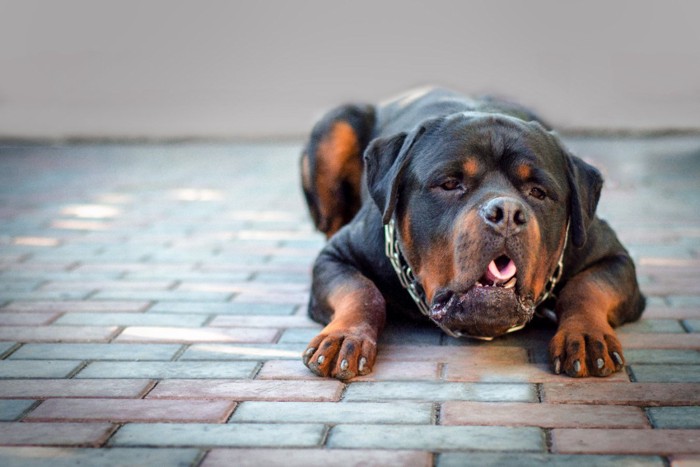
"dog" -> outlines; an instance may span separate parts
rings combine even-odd
[[[327,113],[314,127],[301,157],[302,188],[314,225],[329,239],[315,261],[308,312],[311,318],[325,325],[301,356],[305,365],[316,375],[344,380],[371,373],[377,353],[377,341],[387,319],[387,310],[398,317],[430,319],[450,336],[488,340],[523,328],[539,310],[559,322],[549,347],[552,370],[572,377],[607,376],[624,368],[623,352],[613,327],[639,318],[646,304],[640,292],[633,261],[608,224],[595,215],[603,183],[600,171],[569,152],[547,123],[522,106],[495,98],[470,98],[441,88],[415,91],[379,105],[343,105]]]

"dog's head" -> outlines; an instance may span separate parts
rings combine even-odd
[[[486,337],[498,336],[531,320],[537,300],[541,297],[565,245],[568,225],[568,242],[575,247],[584,246],[588,227],[593,218],[602,185],[602,178],[597,170],[566,151],[557,137],[535,122],[527,122],[504,115],[464,113],[427,121],[412,132],[374,140],[365,153],[368,188],[386,223],[394,218],[403,254],[424,290],[432,319],[451,332]]]

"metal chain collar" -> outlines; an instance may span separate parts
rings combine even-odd
[[[424,290],[401,251],[395,225],[395,221],[392,217],[389,223],[384,226],[385,240],[385,254],[388,258],[401,284],[408,292],[422,314],[429,318],[447,334],[453,337],[468,337],[476,339],[490,341],[494,337],[468,335],[458,331],[451,330],[432,319],[429,306],[426,300]],[[561,278],[563,271],[563,261],[569,234],[569,223],[567,222],[566,234],[562,251],[554,271],[546,283],[543,295],[535,302],[535,308],[550,298],[554,297],[553,290]],[[552,310],[543,310],[539,314],[549,319],[557,320],[556,315]],[[526,324],[513,326],[505,332],[509,333],[522,329]]]

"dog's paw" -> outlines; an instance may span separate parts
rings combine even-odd
[[[376,357],[376,332],[359,328],[345,330],[333,329],[331,324],[311,341],[302,356],[304,364],[316,375],[325,377],[330,376],[342,380],[350,379],[356,376],[362,376],[371,373]]]
[[[588,328],[581,326],[567,326],[563,323],[550,343],[549,350],[553,369],[556,374],[565,373],[571,377],[608,376],[622,369],[624,365],[624,359],[621,346],[612,328],[610,327],[599,329],[595,327]]]

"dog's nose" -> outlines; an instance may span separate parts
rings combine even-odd
[[[525,206],[522,202],[514,198],[508,197],[499,197],[490,200],[480,208],[479,214],[490,227],[503,236],[511,236],[516,234],[523,230],[529,219],[529,215]]]

